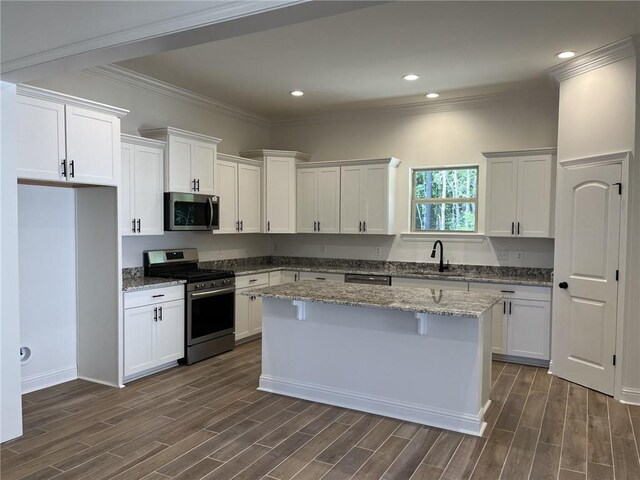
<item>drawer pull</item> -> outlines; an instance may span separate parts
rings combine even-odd
[[[510,293],[515,294],[515,291],[511,290],[501,290],[501,293]]]
[[[153,295],[152,298],[158,298],[163,297],[166,295],[164,294],[156,294],[158,295]]]
[[[315,277],[316,280],[323,280],[323,281],[327,279],[324,277]]]
[[[252,283],[257,282],[257,279],[251,279],[250,278],[249,283]]]

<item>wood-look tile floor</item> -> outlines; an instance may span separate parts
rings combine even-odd
[[[491,406],[487,414],[488,427],[484,437],[480,438],[421,426],[392,419],[256,391],[260,367],[260,342],[251,342],[221,356],[189,367],[178,367],[116,389],[77,380],[23,396],[25,436],[1,445],[1,479],[180,479],[366,479],[559,479],[640,479],[640,407],[628,407],[605,396],[547,374],[545,369],[494,362],[492,375]]]

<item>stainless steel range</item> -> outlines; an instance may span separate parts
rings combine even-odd
[[[198,265],[199,257],[196,249],[151,250],[144,252],[144,272],[146,276],[173,278],[186,280],[185,305],[185,357],[179,362],[188,365],[233,349],[235,345],[235,277],[232,271],[199,269]]]

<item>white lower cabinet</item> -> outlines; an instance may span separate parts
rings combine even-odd
[[[176,361],[184,357],[184,286],[157,289],[157,298],[148,293],[138,292],[125,293],[124,328],[124,374],[125,380],[141,376],[146,372],[150,373],[165,365]],[[157,301],[166,299],[170,301]],[[150,297],[145,300],[144,296]],[[155,290],[144,292],[155,292]]]
[[[281,270],[280,282],[281,284],[294,283],[298,281],[299,281],[299,271],[284,270],[282,272]]]
[[[427,288],[441,290],[447,290],[468,291],[469,286],[468,282],[460,281],[439,280],[429,279],[398,277],[392,277],[392,286],[408,287]]]
[[[503,300],[494,306],[492,312],[492,351],[497,354],[546,361],[550,359],[551,296],[550,288],[525,286],[483,284],[471,282],[470,287],[471,292],[495,294],[503,296]]]
[[[235,318],[235,342],[261,334],[262,330],[262,300],[260,297],[243,295],[243,293],[255,288],[265,287],[282,283],[282,275],[278,272],[273,272],[248,275],[241,275],[236,277],[236,295]]]

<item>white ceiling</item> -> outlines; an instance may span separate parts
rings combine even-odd
[[[561,62],[554,55],[561,50],[576,50],[579,54],[640,32],[640,2],[421,2],[388,3],[334,16],[163,53],[118,63],[124,67],[275,119],[290,118],[367,105],[422,101],[427,91],[439,91],[444,99],[484,89],[498,90],[535,82],[545,82],[545,70]],[[422,75],[418,81],[409,83],[400,78],[411,71]],[[288,91],[301,88],[306,94],[299,98],[290,97]]]

